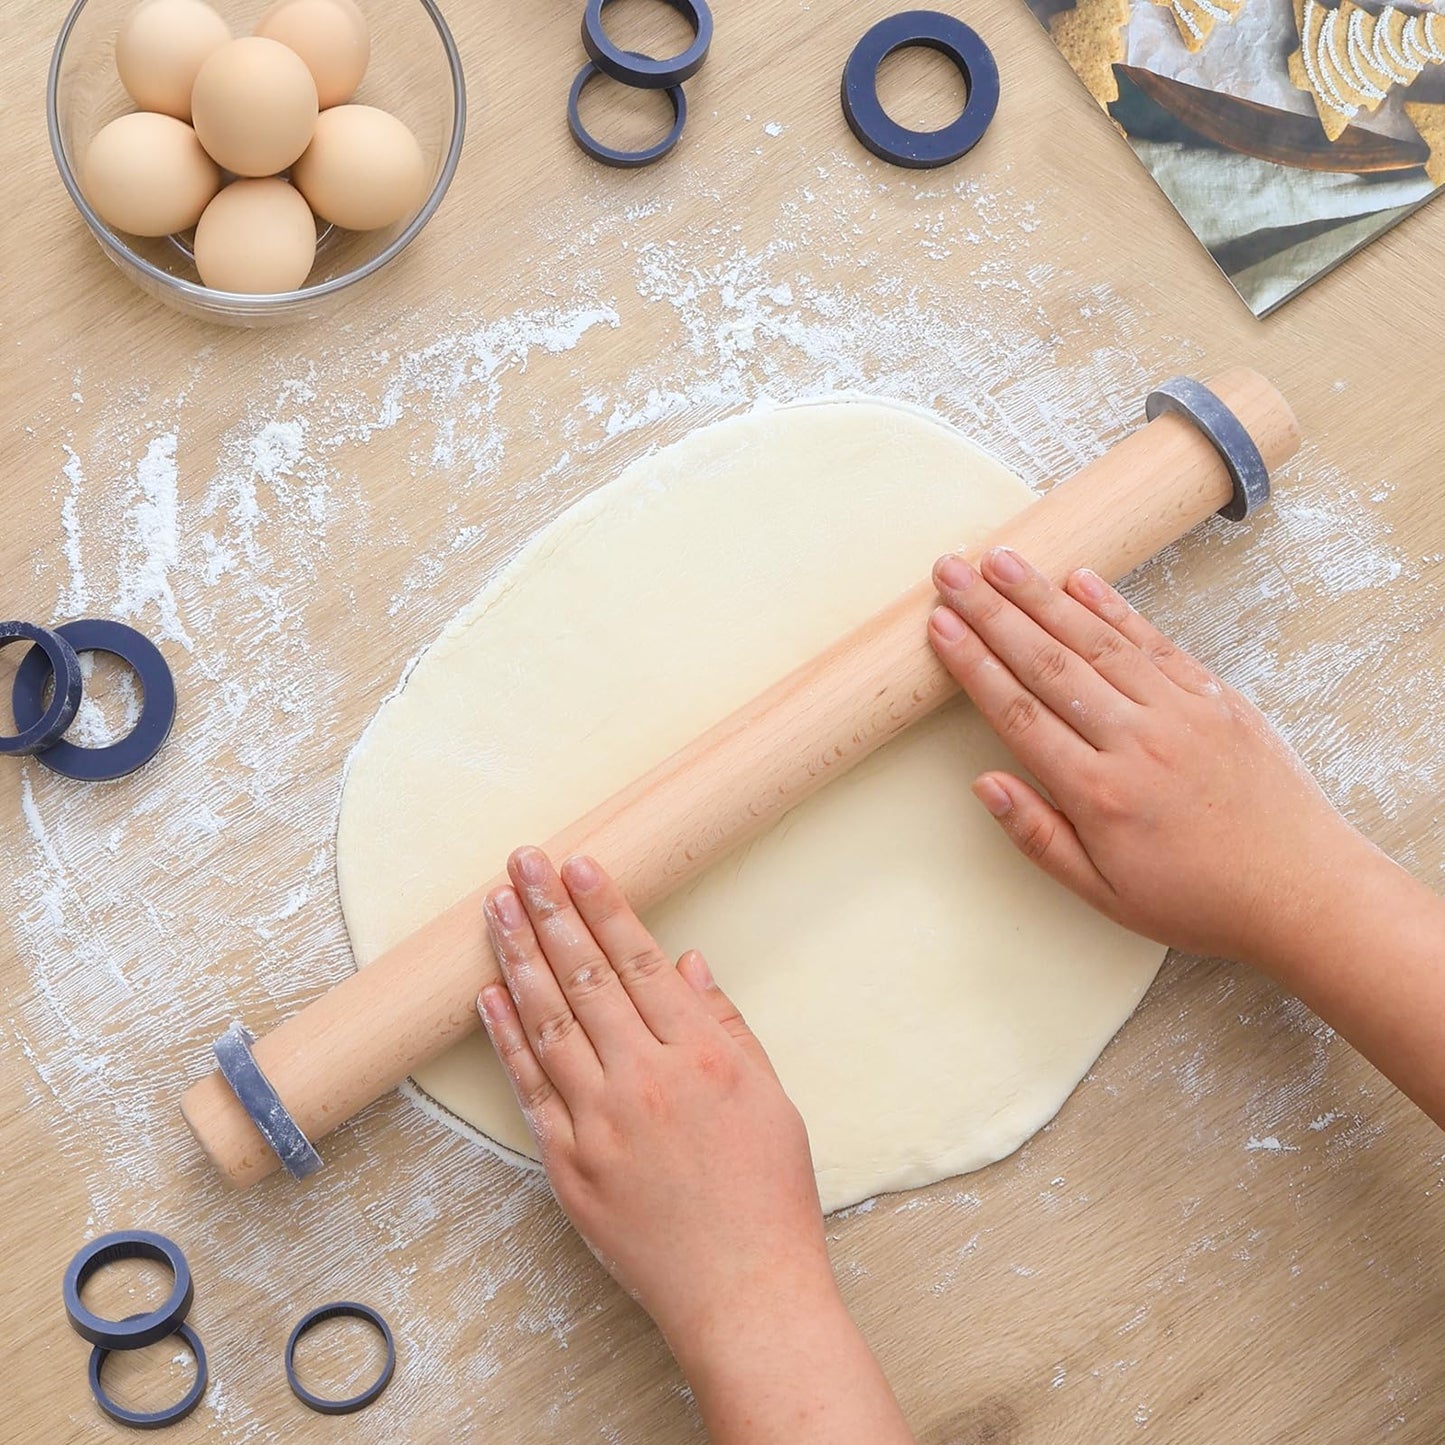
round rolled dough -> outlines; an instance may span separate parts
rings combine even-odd
[[[379,712],[352,756],[339,818],[338,867],[342,905],[360,966],[498,871],[514,845],[545,840],[925,576],[936,554],[985,534],[1030,501],[1026,487],[994,459],[931,415],[879,402],[826,401],[752,414],[707,427],[638,462],[553,522],[446,628]],[[978,1168],[1009,1154],[1053,1116],[1153,980],[1163,951],[1098,917],[1019,858],[968,790],[977,771],[1010,761],[988,729],[962,701],[901,737],[650,913],[647,921],[673,956],[697,946],[758,1034],[808,1125],[825,1209]],[[417,1073],[418,1096],[450,1122],[511,1156],[532,1156],[531,1140],[481,1033]]]

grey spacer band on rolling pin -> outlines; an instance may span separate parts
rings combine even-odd
[[[1234,497],[1218,514],[1233,522],[1243,520],[1268,500],[1270,489],[1268,469],[1253,438],[1231,410],[1204,385],[1185,375],[1168,380],[1148,395],[1145,407],[1146,418],[1150,421],[1167,412],[1181,416],[1197,427],[1215,446],[1229,471],[1234,485]]]
[[[322,1159],[295,1121],[256,1062],[252,1053],[253,1035],[237,1022],[213,1044],[213,1050],[219,1069],[258,1130],[293,1179],[301,1180],[322,1168]]]

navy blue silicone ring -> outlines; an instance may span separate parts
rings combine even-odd
[[[142,1348],[175,1332],[185,1319],[194,1297],[194,1285],[187,1261],[178,1246],[162,1235],[140,1230],[109,1233],[95,1239],[78,1251],[68,1266],[63,1281],[64,1306],[71,1325],[83,1338],[110,1351]],[[175,1277],[169,1297],[157,1309],[119,1321],[108,1320],[85,1307],[80,1296],[86,1282],[106,1264],[126,1259],[150,1259],[165,1264]]]
[[[979,143],[995,115],[1000,97],[999,71],[991,51],[975,30],[950,15],[917,9],[884,19],[865,33],[849,57],[842,77],[842,106],[850,128],[862,144],[879,158],[899,166],[922,169],[939,167],[960,159]],[[886,114],[877,92],[877,74],[882,62],[897,50],[920,46],[941,52],[959,68],[967,88],[967,100],[959,119],[936,131],[920,132],[901,126]]]
[[[369,1405],[381,1395],[393,1377],[396,1358],[393,1336],[385,1320],[375,1309],[359,1303],[342,1301],[322,1306],[310,1311],[297,1323],[288,1340],[284,1357],[284,1364],[289,1385],[298,1399],[317,1412],[334,1415],[353,1413]],[[356,1318],[370,1324],[379,1332],[386,1347],[386,1358],[377,1380],[365,1390],[354,1396],[344,1399],[331,1399],[315,1395],[302,1386],[296,1373],[294,1359],[296,1347],[301,1337],[314,1326],[325,1320],[340,1317]]]
[[[81,700],[83,679],[76,651],[59,633],[22,621],[0,622],[0,648],[17,641],[30,641],[39,655],[39,666],[43,673],[47,667],[57,682],[48,708],[38,708],[28,724],[22,723],[17,711],[18,734],[0,737],[0,755],[22,756],[33,755],[55,744],[72,722]]]
[[[115,1402],[105,1391],[102,1381],[102,1369],[112,1350],[100,1345],[93,1349],[89,1363],[89,1380],[92,1394],[101,1410],[114,1421],[136,1429],[160,1429],[184,1419],[192,1413],[203,1397],[208,1381],[207,1359],[199,1337],[190,1325],[182,1323],[171,1332],[182,1339],[193,1355],[196,1365],[196,1378],[184,1396],[174,1404],[154,1413],[134,1411]]]
[[[213,1052],[221,1072],[256,1127],[293,1179],[300,1180],[319,1170],[323,1161],[284,1105],[252,1055],[253,1036],[238,1022],[214,1042]]]
[[[671,152],[682,135],[687,113],[685,96],[680,86],[673,86],[665,90],[674,111],[674,122],[668,133],[654,146],[639,151],[625,151],[606,146],[585,130],[580,115],[580,98],[587,85],[603,73],[596,64],[588,62],[578,74],[572,85],[568,102],[568,122],[574,141],[587,155],[604,164],[617,168],[639,168],[656,162]]]
[[[87,619],[59,625],[54,631],[76,652],[101,651],[117,656],[135,671],[143,688],[142,712],[132,732],[116,742],[99,748],[84,748],[61,739],[36,757],[40,763],[53,772],[78,781],[112,781],[133,773],[155,757],[169,735],[176,713],[176,691],[171,670],[157,647],[135,629],[111,620]],[[18,667],[12,686],[12,708],[17,721],[24,726],[41,717],[44,688],[53,673],[48,658],[40,649],[32,649]]]
[[[1218,451],[1230,474],[1234,489],[1232,500],[1219,510],[1220,515],[1231,521],[1244,520],[1270,497],[1270,481],[1268,469],[1253,438],[1232,411],[1207,387],[1188,376],[1178,376],[1164,383],[1149,394],[1144,408],[1149,422],[1166,413],[1178,415],[1195,425]]]
[[[696,74],[704,63],[712,40],[714,26],[711,10],[704,0],[664,0],[688,21],[695,31],[694,41],[681,54],[660,60],[619,48],[606,35],[601,14],[609,0],[588,0],[582,19],[582,41],[587,54],[600,71],[629,86],[646,89],[670,89]]]

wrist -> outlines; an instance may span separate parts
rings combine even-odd
[[[1376,941],[1396,908],[1405,907],[1424,887],[1342,819],[1340,831],[1311,857],[1308,872],[1281,896],[1273,918],[1257,934],[1242,959],[1293,992],[1307,994],[1319,973],[1332,967],[1335,957]]]
[[[736,1273],[709,1287],[698,1288],[668,1312],[655,1315],[656,1322],[688,1380],[697,1390],[700,1378],[712,1371],[744,1369],[749,1355],[777,1350],[796,1334],[799,1321],[826,1323],[840,1318],[851,1324],[825,1252],[818,1257],[795,1257],[770,1269]]]

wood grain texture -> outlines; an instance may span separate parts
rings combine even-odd
[[[239,560],[213,584],[199,560],[176,594],[192,647],[165,641],[183,696],[177,736],[154,770],[99,794],[73,791],[31,765],[0,770],[9,929],[0,932],[3,1219],[7,1429],[26,1441],[110,1439],[84,1388],[85,1349],[62,1319],[57,1281],[73,1249],[101,1228],[159,1227],[188,1249],[215,1385],[175,1440],[332,1440],[336,1424],[307,1416],[286,1392],[278,1355],[290,1325],[311,1304],[357,1294],[393,1318],[401,1365],[385,1398],[345,1425],[347,1440],[691,1440],[698,1430],[682,1385],[649,1324],[604,1278],[535,1180],[477,1153],[396,1095],[327,1145],[332,1167],[302,1188],[273,1179],[241,1198],[218,1182],[175,1117],[175,1084],[205,1073],[207,1043],[232,1016],[267,1030],[350,968],[329,872],[334,809],[346,753],[408,659],[536,527],[640,453],[757,396],[852,385],[935,404],[1043,488],[1131,429],[1150,381],[1249,360],[1296,403],[1309,448],[1283,481],[1294,501],[1244,528],[1208,527],[1135,578],[1132,595],[1211,662],[1248,683],[1354,820],[1428,882],[1445,882],[1439,808],[1442,522],[1437,460],[1445,444],[1435,327],[1445,272],[1445,212],[1430,206],[1262,325],[1250,318],[1021,6],[959,5],[997,50],[1005,94],[990,136],[954,170],[926,177],[889,170],[852,145],[836,105],[847,50],[889,4],[720,6],[714,57],[688,89],[694,118],[673,163],[635,176],[599,173],[571,149],[560,106],[580,60],[576,5],[448,7],[467,61],[474,122],[454,191],[426,235],[361,307],[299,333],[238,334],[197,327],[144,300],[98,254],[53,175],[42,124],[44,71],[58,7],[25,0],[7,8],[1,226],[5,263],[4,610],[46,621],[76,597],[65,561],[68,445],[83,462],[89,610],[110,612],[131,533],[100,524],[134,505],[136,459],[155,435],[174,434],[187,559],[207,532]],[[1437,1132],[1303,1010],[1233,965],[1176,959],[1054,1125],[1001,1165],[830,1222],[839,1277],[924,1442],[1434,1442],[1445,1396],[1445,1149]],[[238,522],[236,446],[271,416],[306,427],[309,450],[294,479],[247,472],[262,516]],[[501,322],[548,308],[606,315],[573,345],[542,330],[523,348]],[[201,802],[226,825],[211,838],[180,827]],[[329,496],[325,526],[304,523],[306,484]]]

